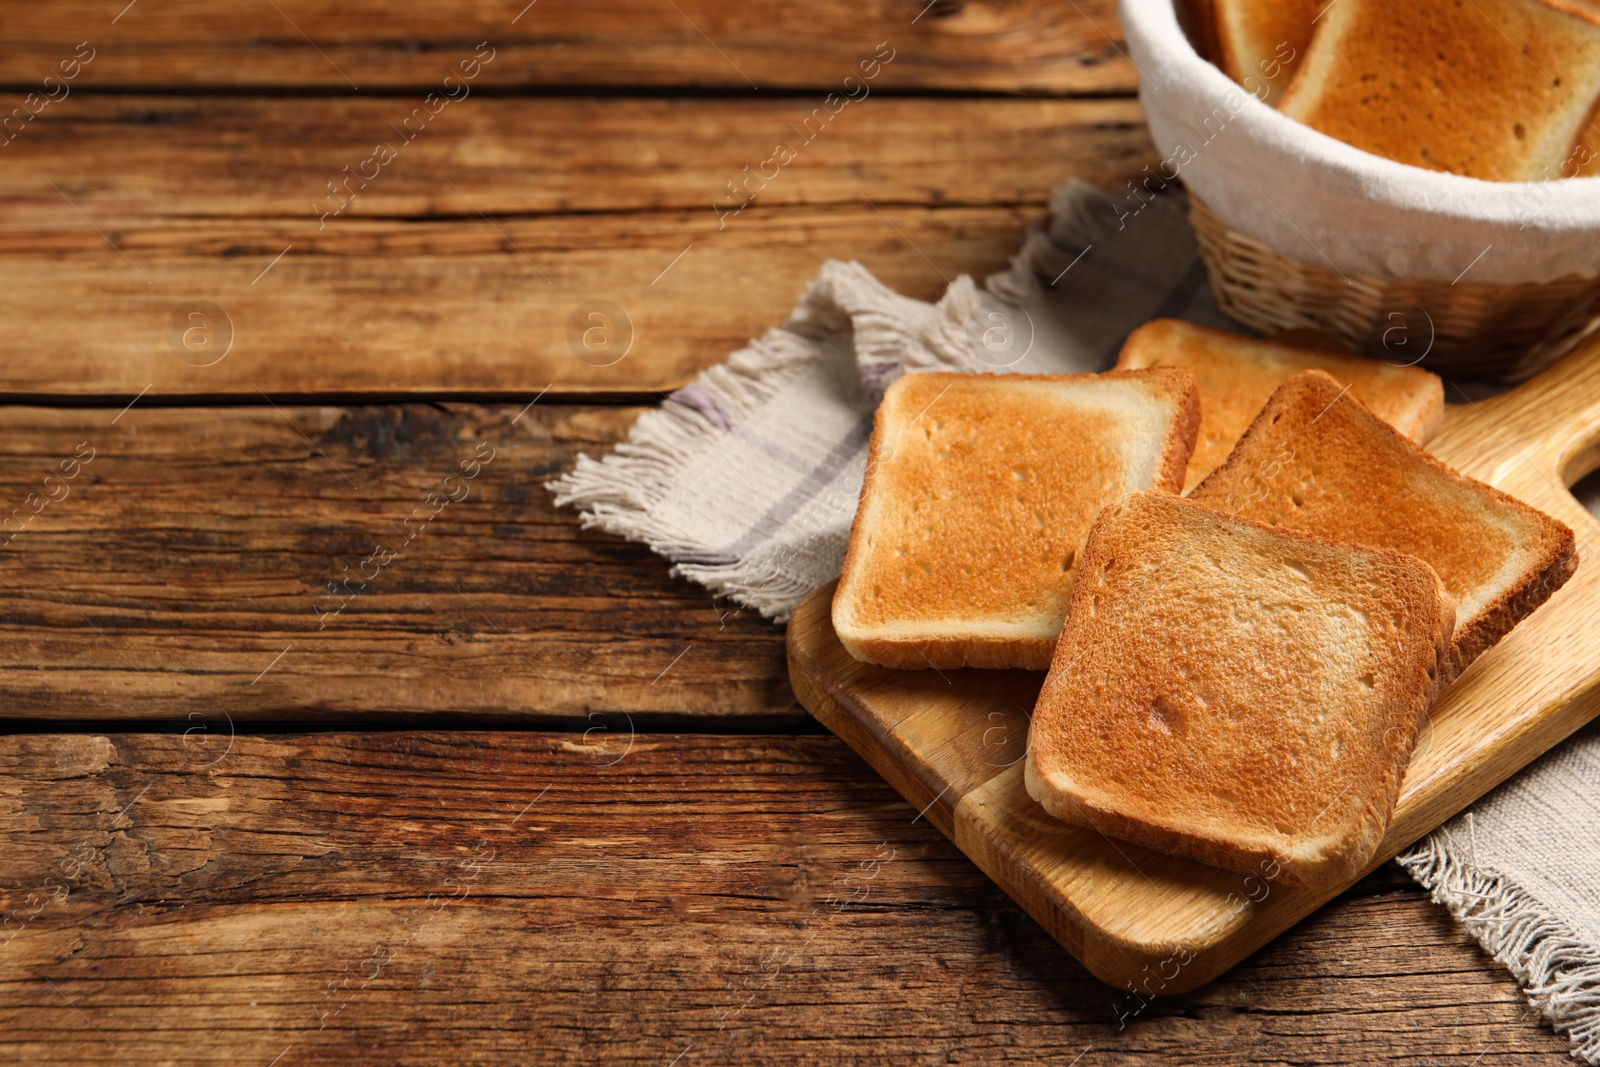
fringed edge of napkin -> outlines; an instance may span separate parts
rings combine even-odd
[[[1075,178],[1051,191],[1051,216],[1044,228],[1030,227],[1019,250],[1011,257],[1008,269],[985,278],[985,289],[997,298],[1019,306],[1026,306],[1043,299],[1047,286],[1042,278],[1059,278],[1095,245],[1111,238],[1117,231],[1118,208],[1115,199],[1105,191],[1080,179]],[[1176,202],[1181,192],[1166,194]]]
[[[670,573],[702,583],[710,590],[782,623],[811,590],[811,582],[774,573],[770,560],[726,559],[725,546],[702,543],[661,519],[654,508],[675,487],[687,470],[746,422],[755,410],[789,385],[791,373],[818,359],[843,358],[855,362],[872,407],[902,365],[937,365],[942,361],[924,348],[921,338],[941,313],[935,306],[894,293],[857,262],[827,261],[788,319],[671,395],[665,405],[641,414],[624,441],[599,460],[580,453],[572,470],[545,484],[557,506],[577,506],[582,529],[596,528],[646,545],[675,564]]]
[[[596,528],[646,545],[673,563],[671,574],[701,583],[711,591],[782,623],[818,582],[815,573],[788,573],[774,566],[771,552],[730,557],[729,545],[708,544],[662,520],[657,507],[691,467],[745,425],[753,410],[785,389],[809,362],[834,359],[850,360],[862,386],[864,414],[873,411],[887,386],[905,371],[939,369],[978,372],[1004,370],[977,359],[968,338],[970,319],[988,295],[965,274],[954,280],[936,305],[908,298],[883,285],[858,262],[827,261],[802,296],[788,319],[671,395],[662,407],[642,414],[625,440],[599,460],[580,453],[573,468],[545,485],[558,505],[579,508],[582,529]],[[1041,294],[1040,272],[1054,275],[1112,229],[1116,215],[1109,194],[1075,179],[1052,192],[1052,217],[1047,230],[1032,230],[1006,270],[986,280],[999,299],[1014,303]]]
[[[1544,906],[1504,876],[1478,868],[1452,854],[1441,829],[1396,859],[1480,944],[1483,949],[1512,973],[1530,1000],[1558,1032],[1568,1034],[1573,1055],[1591,1064],[1600,1063],[1600,953],[1557,919]]]

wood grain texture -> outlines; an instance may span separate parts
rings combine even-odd
[[[878,81],[893,88],[1025,92],[1132,92],[1136,84],[1110,0],[1053,5],[1045,0],[879,0],[865,4],[833,0],[803,5],[751,4],[730,0],[679,0],[672,4],[632,4],[619,0],[498,0],[488,3],[448,0],[403,8],[370,0],[335,5],[309,0],[219,5],[192,0],[132,5],[66,0],[57,4],[14,7],[5,13],[6,50],[0,56],[0,84],[35,84],[86,39],[98,50],[78,81],[97,87],[294,88],[343,93],[434,87],[483,41],[496,51],[477,82],[502,90],[547,90],[578,86],[702,86],[735,89],[834,88],[884,41],[898,53]]]
[[[326,187],[354,174],[378,174],[345,188],[346,207],[328,225],[355,218],[437,218],[690,210],[717,221],[712,206],[738,206],[727,186],[758,172],[742,196],[764,207],[844,205],[1038,206],[1067,175],[1110,186],[1152,160],[1154,154],[1137,100],[906,98],[872,95],[817,118],[820,94],[785,98],[561,97],[541,99],[476,97],[450,104],[409,140],[399,128],[416,104],[410,99],[80,95],[53,105],[0,150],[0,228],[8,232],[87,229],[73,205],[108,231],[129,219],[299,218],[316,230],[317,212],[339,206]],[[392,162],[360,168],[379,143],[395,148]],[[794,148],[794,157],[780,167],[767,164],[779,142]]]
[[[1027,718],[1041,675],[1019,678],[979,671],[897,672],[856,662],[839,645],[829,620],[832,586],[816,592],[796,613],[788,631],[791,678],[802,702],[853,746],[963,849],[1089,969],[1114,986],[1153,993],[1189,990],[1207,982],[1336,895],[1344,887],[1292,888],[1162,855],[1051,819],[1029,796],[1022,781]],[[1453,466],[1510,492],[1570,524],[1578,534],[1578,554],[1592,558],[1554,597],[1469,669],[1435,702],[1410,766],[1395,815],[1373,863],[1383,862],[1600,713],[1600,572],[1591,555],[1600,551],[1600,526],[1565,489],[1592,464],[1600,434],[1600,343],[1595,341],[1526,385],[1489,401],[1452,407],[1431,449]]]
[[[11,396],[131,398],[146,388],[161,397],[253,396],[258,391],[320,399],[415,396],[530,399],[549,386],[567,393],[645,393],[673,389],[784,319],[827,258],[858,259],[895,291],[931,301],[961,272],[984,274],[1004,267],[1026,226],[1044,218],[1043,209],[861,208],[751,209],[720,234],[710,214],[663,213],[395,223],[355,220],[317,235],[294,223],[202,222],[124,226],[111,232],[120,254],[90,228],[0,244],[0,317],[9,327],[0,341]],[[168,334],[201,302],[216,307],[200,325],[216,338],[229,322],[233,345],[219,363],[194,367],[204,352],[181,359]],[[615,339],[631,324],[631,343],[580,352],[583,308],[596,299],[610,301]]]
[[[69,97],[6,145],[0,199],[0,351],[6,370],[0,392],[38,396],[253,396],[257,390],[316,398],[416,395],[531,397],[541,391],[642,393],[673,388],[784,319],[826,258],[860,259],[893,289],[931,300],[960,272],[982,275],[1004,266],[1027,226],[1043,219],[1050,186],[1074,175],[1109,186],[1141,165],[1149,141],[1132,102],[864,100],[837,115],[769,182],[747,180],[808,115],[810,101],[466,100],[443,112],[410,143],[392,130],[405,113],[398,100],[110,98]],[[599,351],[583,347],[585,306],[608,300],[614,329]],[[377,140],[399,144],[387,166],[368,165]]]
[[[1561,1064],[1566,1044],[1538,1022],[1507,975],[1483,965],[1475,945],[1390,866],[1293,933],[1202,992],[1148,1002],[1112,992],[1090,977],[837,739],[699,736],[586,739],[577,734],[407,732],[209,739],[171,735],[23,735],[0,738],[0,832],[8,858],[0,909],[0,1053],[10,1062],[298,1065],[309,1062],[743,1064],[910,1063],[1311,1064]]]
[[[556,511],[543,484],[585,451],[599,454],[626,434],[640,408],[441,405],[347,408],[273,406],[232,409],[0,409],[0,584],[0,719],[137,719],[205,724],[433,715],[511,716],[615,730],[642,712],[642,722],[689,717],[754,717],[790,725],[802,718],[783,679],[782,630],[667,573],[667,563],[644,547],[578,527],[575,513]]]

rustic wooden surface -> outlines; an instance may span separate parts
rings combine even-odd
[[[793,703],[779,630],[674,578],[644,549],[579,527],[539,487],[579,451],[603,452],[641,409],[781,318],[826,256],[858,258],[897,290],[932,299],[953,275],[997,269],[1068,176],[1114,186],[1152,159],[1109,0],[909,0],[791,7],[702,0],[411,5],[70,1],[0,12],[2,118],[85,44],[95,52],[64,95],[0,137],[0,524],[86,443],[95,456],[0,548],[0,1046],[4,1060],[74,1063],[644,1062],[1462,1063],[1565,1062],[1565,1044],[1532,1014],[1513,983],[1391,864],[1205,990],[1148,1004],[1115,994],[1086,973],[895,792]],[[451,104],[325,224],[327,183],[357,167],[483,41],[495,50],[466,99]],[[736,216],[729,191],[882,44],[895,59]],[[319,631],[318,596],[436,493],[462,488],[393,561]],[[623,306],[634,328],[628,356],[608,366],[571,348],[565,326],[578,304],[598,297]],[[202,338],[235,337],[219,363],[168,338],[198,300],[218,305]],[[483,441],[496,457],[468,482],[444,480]]]
[[[826,258],[858,259],[900,292],[930,300],[963,270],[983,274],[1003,268],[1023,228],[1043,219],[1043,208],[887,208],[884,216],[865,206],[765,212],[753,208],[719,234],[712,249],[685,249],[717,226],[711,211],[509,219],[492,225],[483,219],[397,224],[356,220],[320,234],[299,222],[186,222],[121,228],[115,236],[123,254],[111,253],[93,230],[51,237],[46,248],[16,248],[0,261],[0,310],[29,342],[26,357],[3,340],[11,396],[132,396],[249,397],[257,390],[320,399],[412,395],[530,398],[552,385],[564,391],[649,393],[675,387],[784,318]],[[197,299],[221,308],[235,336],[234,348],[212,366],[177,358],[167,337],[170,323]],[[569,321],[593,298],[612,301],[631,323],[633,346],[619,358],[585,359],[568,344]],[[216,331],[224,317],[213,313],[203,326]],[[292,244],[294,251],[272,267],[274,256]]]
[[[7,1062],[219,1064],[388,1063],[986,1063],[1493,1064],[1563,1061],[1563,1040],[1536,1024],[1510,977],[1483,964],[1476,946],[1390,867],[1205,991],[1144,1004],[1096,982],[840,742],[830,737],[638,736],[404,732],[286,736],[73,735],[0,739],[0,807],[14,832],[0,954],[0,1047]]]
[[[849,743],[1096,975],[1115,986],[1182,993],[1209,981],[1348,887],[1285,887],[1111,840],[1094,829],[1062,826],[1029,797],[1022,781],[1029,719],[1042,675],[1017,671],[897,671],[865,664],[849,656],[832,630],[832,584],[817,591],[797,610],[788,633],[791,680],[804,705]],[[1600,714],[1600,572],[1591,559],[1550,600],[1477,661],[1431,707],[1390,825],[1374,857],[1374,866],[1393,856]],[[1464,474],[1487,481],[1573,526],[1581,558],[1600,548],[1600,524],[1574,500],[1565,482],[1587,472],[1600,436],[1600,341],[1591,341],[1533,380],[1489,400],[1450,407],[1430,450]]]
[[[1113,187],[1147,163],[1152,150],[1135,101],[863,99],[838,114],[806,144],[796,132],[816,100],[468,99],[442,112],[410,143],[393,131],[408,109],[401,100],[67,96],[0,149],[0,312],[4,394],[35,396],[244,396],[499,396],[671,389],[784,318],[825,258],[858,259],[899,292],[934,300],[958,273],[985,274],[1004,267],[1023,228],[1043,220],[1050,188],[1071,176]],[[575,348],[568,326],[582,304],[601,298],[622,309],[633,341],[617,359]],[[215,306],[201,321],[212,349],[188,352],[168,328],[199,301]],[[326,188],[362,166],[380,141],[397,145],[395,160],[337,198]],[[761,169],[780,139],[797,144],[795,158],[770,182],[746,181],[746,168]],[[225,333],[232,346],[211,361]]]
[[[473,713],[563,723],[591,712],[640,714],[654,726],[681,717],[755,717],[791,725],[803,718],[785,682],[781,632],[755,615],[668,574],[647,548],[579,530],[571,512],[558,514],[542,485],[584,451],[599,454],[621,438],[641,409],[631,407],[423,405],[335,408],[268,405],[244,408],[0,408],[0,517],[0,580],[8,590],[0,614],[0,719],[166,721],[227,713],[235,722]],[[43,483],[64,459],[93,453],[72,479]],[[487,456],[470,478],[460,468]],[[45,506],[33,517],[28,494]]]
[[[643,97],[474,98],[443,111],[414,141],[403,143],[391,127],[409,112],[405,99],[133,95],[70,96],[5,147],[0,193],[11,206],[0,220],[0,234],[92,231],[50,183],[107,231],[130,221],[299,217],[315,232],[314,201],[337,207],[325,188],[381,141],[397,143],[397,156],[327,223],[364,219],[471,219],[593,213],[692,211],[716,224],[711,204],[735,205],[725,185],[768,159],[776,141],[796,141],[819,96],[686,99]],[[885,95],[859,100],[832,118],[766,186],[753,185],[760,207],[827,206],[1036,207],[1069,175],[1107,186],[1154,160],[1139,106],[1134,99],[1030,99],[910,98]]]
[[[372,0],[333,5],[309,0],[217,5],[203,0],[65,1],[12,7],[4,14],[7,48],[0,55],[0,83],[37,82],[86,39],[97,52],[79,78],[86,87],[314,89],[340,94],[434,87],[483,41],[496,51],[477,79],[485,88],[561,90],[573,87],[709,87],[745,92],[836,87],[885,41],[899,53],[881,76],[885,85],[901,90],[1082,93],[1132,93],[1136,84],[1110,0],[877,0],[868,4],[831,0],[800,5],[750,4],[734,0],[677,0],[662,5],[568,0],[445,0],[403,7]]]

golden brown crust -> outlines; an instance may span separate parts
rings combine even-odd
[[[1395,422],[1395,428],[1405,436],[1421,445],[1425,445],[1435,437],[1441,427],[1445,408],[1442,381],[1437,375],[1428,374],[1430,380],[1426,388],[1426,394],[1422,396],[1407,417]]]
[[[1435,568],[1457,602],[1467,602],[1477,590],[1495,589],[1482,607],[1461,612],[1451,646],[1446,682],[1454,678],[1559,588],[1578,565],[1572,529],[1500,490],[1460,474],[1395,430],[1329,375],[1313,370],[1297,375],[1274,392],[1223,464],[1190,492],[1189,499],[1228,514],[1268,521],[1285,529],[1378,548],[1411,552]],[[1494,578],[1509,554],[1526,550],[1529,561],[1511,577]]]
[[[1192,373],[1185,370],[1188,375],[1180,395],[1178,413],[1163,456],[1160,473],[1153,488],[1176,494],[1183,492],[1189,461],[1197,443],[1202,417],[1201,399],[1196,381]],[[1138,373],[1130,369],[1119,373]]]
[[[1221,66],[1217,36],[1216,16],[1213,0],[1187,0],[1176,5],[1180,25],[1195,51],[1201,58]]]
[[[1540,3],[1591,23],[1600,26],[1600,6],[1596,5],[1595,0],[1539,0]]]
[[[1275,106],[1290,81],[1295,64],[1305,53],[1314,31],[1317,14],[1325,0],[1215,0],[1212,24],[1215,43],[1215,63],[1236,83],[1265,102]]]
[[[883,642],[859,641],[837,627],[840,605],[847,583],[844,577],[855,573],[860,567],[860,556],[863,552],[863,506],[883,458],[884,442],[888,430],[881,403],[875,414],[873,430],[869,438],[868,453],[856,512],[853,518],[845,555],[841,568],[841,578],[836,587],[832,610],[835,627],[842,645],[856,659],[896,668],[899,664],[887,661],[884,657],[892,655],[893,650],[882,648]]]
[[[990,637],[979,639],[961,637],[937,638],[919,642],[881,638],[841,638],[841,644],[855,659],[894,669],[918,670],[939,669],[1021,669],[1044,672],[1049,669],[1056,641]]]
[[[1231,79],[1237,83],[1241,81],[1244,71],[1244,61],[1239,43],[1234,35],[1229,33],[1223,26],[1224,12],[1232,0],[1214,0],[1213,23],[1213,33],[1215,40],[1214,63]]]
[[[1558,176],[1562,178],[1594,176],[1600,159],[1600,95],[1595,101],[1576,133],[1567,158]],[[1600,23],[1600,12],[1591,17]]]
[[[1535,512],[1545,529],[1546,535],[1540,557],[1522,584],[1505,590],[1491,600],[1472,622],[1456,633],[1452,641],[1446,683],[1459,676],[1474,661],[1511,631],[1517,624],[1545,602],[1571,577],[1579,563],[1574,534],[1570,528],[1543,513]],[[1484,486],[1513,503],[1521,503],[1491,487]]]
[[[1573,135],[1600,89],[1600,25],[1573,5],[1527,0],[1414,0],[1401,4],[1343,0],[1328,7],[1298,72],[1279,104],[1283,113],[1353,147],[1409,165],[1494,181],[1532,181],[1556,178],[1573,145]],[[1421,41],[1449,41],[1449,48],[1418,46]]]
[[[1025,776],[1029,793],[1057,818],[1156,850],[1220,867],[1270,876],[1286,886],[1352,880],[1369,863],[1390,820],[1415,740],[1444,669],[1454,610],[1432,570],[1420,560],[1390,551],[1357,548],[1221,515],[1181,499],[1141,492],[1107,509],[1090,534],[1070,614],[1035,712]],[[1315,641],[1283,646],[1284,630],[1256,625],[1250,650],[1199,614],[1214,582],[1221,596],[1262,594],[1262,578],[1185,566],[1201,559],[1229,561],[1229,543],[1249,539],[1261,555],[1335,575],[1327,586],[1361,602],[1374,618],[1401,611],[1401,630],[1364,633],[1368,660],[1350,642],[1311,662],[1276,663],[1274,655],[1316,656]],[[1307,674],[1358,670],[1363,662],[1372,682],[1367,696],[1351,695],[1336,706],[1319,702]],[[1350,747],[1342,756],[1306,750],[1305,739],[1332,735]],[[1332,725],[1312,724],[1293,715],[1296,708],[1334,719]],[[1183,601],[1184,587],[1198,572],[1203,595]],[[1276,764],[1289,772],[1274,776],[1272,752],[1290,754]],[[1291,619],[1315,618],[1314,602]],[[1365,577],[1341,586],[1342,573]]]
[[[833,609],[834,626],[846,650],[859,659],[899,669],[1000,668],[1047,669],[1086,530],[1105,500],[1131,488],[1158,487],[1171,491],[1178,485],[1199,423],[1199,398],[1191,373],[1173,367],[1097,375],[973,375],[927,371],[899,379],[885,395],[870,439],[861,499],[852,527]],[[893,440],[913,455],[942,417],[970,430],[976,422],[1003,443],[996,449],[969,448],[948,472],[890,462]],[[1134,396],[1147,414],[1138,418],[1074,399],[1071,393],[1035,395],[1029,408],[1020,390],[1032,382],[1077,389],[1098,382],[1138,382]],[[1123,460],[1105,452],[1120,435],[1146,457],[1149,484],[1124,485]],[[890,493],[906,496],[944,521],[911,523]],[[923,435],[901,440],[896,434],[928,413],[934,401],[941,405],[922,424]],[[995,416],[973,399],[995,388]],[[1049,430],[1077,426],[1076,441]],[[995,554],[994,545],[1018,544],[1019,552]],[[1007,470],[982,472],[998,456]],[[1148,437],[1152,416],[1160,423],[1160,435]],[[874,549],[877,536],[890,540]]]
[[[1181,365],[1194,371],[1200,391],[1201,421],[1184,482],[1190,488],[1221,463],[1274,389],[1301,370],[1321,369],[1350,384],[1353,391],[1378,414],[1423,445],[1437,430],[1444,409],[1442,380],[1421,368],[1396,366],[1356,356],[1309,337],[1260,340],[1171,319],[1157,319],[1131,332],[1119,353],[1115,369]]]

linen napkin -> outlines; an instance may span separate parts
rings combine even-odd
[[[860,264],[828,261],[786,321],[641,416],[625,442],[599,461],[580,455],[573,470],[549,484],[558,504],[581,508],[582,522],[646,544],[673,563],[673,571],[781,623],[807,595],[839,574],[859,493],[875,406],[887,385],[902,372],[934,368],[972,372],[1059,373],[1106,370],[1129,330],[1155,317],[1174,317],[1208,325],[1231,326],[1214,303],[1179,191],[1139,200],[1140,208],[1076,182],[1055,192],[1048,228],[1030,231],[1008,269],[988,278],[982,288],[963,275],[935,305],[906,298],[883,286]],[[1600,1065],[1600,730],[1589,728],[1398,858],[1517,978],[1535,1006],[1572,1039],[1575,1054]]]

